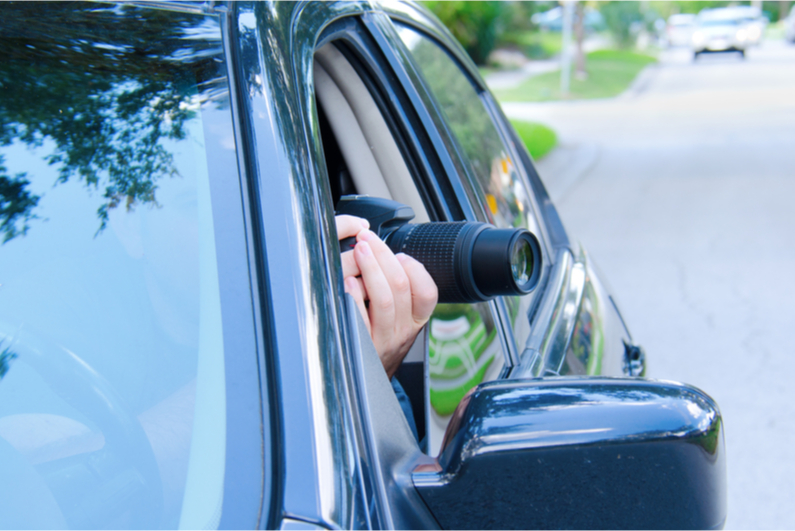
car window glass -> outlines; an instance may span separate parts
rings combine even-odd
[[[429,324],[429,338],[430,424],[429,455],[436,455],[440,449],[445,431],[458,404],[468,391],[479,384],[499,377],[506,361],[490,307],[487,303],[471,304],[439,304],[432,315]]]
[[[463,160],[469,167],[475,181],[471,183],[471,198],[475,205],[480,207],[481,219],[502,228],[519,227],[527,229],[540,237],[540,233],[529,193],[520,177],[514,160],[476,88],[459,66],[436,42],[408,26],[397,24],[399,35],[411,52],[450,130],[460,145]],[[534,293],[523,297],[504,297],[513,326],[513,332],[517,348],[522,349],[530,333],[529,319],[527,315]]]
[[[4,8],[0,37],[4,58],[0,66],[0,332],[0,460],[2,472],[0,527],[95,528],[212,528],[218,525],[222,501],[225,451],[225,414],[224,359],[219,288],[205,133],[209,124],[232,129],[218,21],[209,16],[115,5],[18,3]]]
[[[447,426],[454,410],[467,391],[482,381],[498,377],[506,362],[490,305],[480,304],[439,304],[429,322],[429,342],[427,366],[422,368],[423,357],[415,358],[412,351],[404,361],[397,377],[407,391],[413,404],[413,412],[420,438],[427,434],[427,451],[432,454],[438,452]],[[388,151],[392,146],[399,157],[392,132],[385,128],[377,135],[373,124],[378,121],[374,113],[384,113],[367,94],[355,89],[357,85],[364,86],[354,73],[340,76],[347,62],[338,51],[333,53],[330,45],[316,53],[315,77],[318,96],[318,109],[328,173],[331,181],[332,195],[338,189],[347,189],[347,193],[362,193],[361,185],[373,185],[382,178],[385,192],[373,194],[380,197],[390,194],[392,198],[412,206],[417,216],[413,223],[428,221],[428,214],[419,197],[414,179],[408,171],[378,171],[362,172],[360,177],[353,179],[346,178],[369,150],[376,154]],[[367,116],[367,121],[357,122],[343,119],[346,105],[355,110],[351,115]],[[330,81],[337,86],[340,96],[332,106]],[[359,127],[364,144],[358,146],[353,144],[359,133],[350,127],[353,122]],[[422,369],[427,369],[429,386],[424,385]],[[402,197],[390,191],[403,189]],[[400,165],[406,167],[404,160],[399,160]],[[412,392],[418,388],[421,396]]]

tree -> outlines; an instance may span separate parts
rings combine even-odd
[[[462,1],[440,1],[436,0],[423,2],[442,22],[462,45],[475,63],[480,65],[485,64],[488,56],[494,48],[499,34],[502,28],[502,16],[506,11],[505,3],[497,1],[480,1],[476,2]]]
[[[0,65],[0,148],[19,142],[38,147],[47,139],[57,146],[46,160],[58,168],[58,185],[75,178],[91,189],[102,189],[104,203],[98,208],[99,232],[105,227],[109,210],[123,204],[128,210],[138,204],[156,204],[157,180],[176,174],[171,155],[162,145],[162,140],[185,138],[185,122],[193,116],[198,105],[226,87],[214,57],[221,53],[221,41],[208,30],[206,18],[187,13],[143,9],[130,6],[65,3],[18,2],[5,4],[0,22],[0,47],[5,55]],[[30,192],[27,173],[8,175],[0,153],[0,226],[4,243],[27,232],[40,197]]]
[[[634,36],[632,32],[633,27],[643,20],[639,2],[615,1],[599,3],[599,9],[605,20],[607,26],[619,47],[626,48],[634,45]]]
[[[578,80],[587,78],[586,61],[586,57],[584,51],[585,27],[585,3],[582,1],[576,3],[574,22],[574,32],[576,44],[575,53],[575,76]]]

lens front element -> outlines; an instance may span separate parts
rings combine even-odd
[[[511,267],[514,279],[519,286],[525,286],[530,280],[533,274],[534,262],[534,258],[532,249],[528,240],[524,238],[520,238],[515,243],[511,252]]]

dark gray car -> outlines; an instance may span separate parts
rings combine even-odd
[[[723,424],[715,401],[694,387],[645,379],[645,360],[588,254],[568,236],[529,156],[465,53],[433,16],[417,5],[361,2],[49,3],[3,3],[0,26],[0,291],[0,528],[716,528],[726,520]],[[344,293],[334,214],[339,198],[353,194],[390,199],[412,207],[416,223],[467,221],[530,231],[540,243],[539,284],[530,294],[439,306],[396,375],[412,405],[401,408],[353,300]]]

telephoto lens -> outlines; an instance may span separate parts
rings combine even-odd
[[[337,214],[348,214],[368,219],[371,228],[389,247],[394,253],[405,253],[422,263],[437,285],[440,303],[469,303],[486,301],[501,295],[522,295],[531,292],[536,286],[540,277],[542,262],[540,246],[536,237],[525,229],[500,229],[482,222],[439,222],[408,224],[414,215],[410,207],[394,201],[366,196],[343,196],[337,207]],[[340,248],[344,251],[355,243],[343,241]]]

